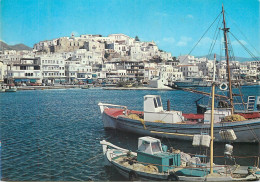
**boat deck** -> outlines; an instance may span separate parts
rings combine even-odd
[[[204,119],[204,115],[202,114],[182,114],[184,117],[186,121],[185,120],[185,124],[197,124],[199,120],[200,120]],[[108,108],[104,110],[105,113],[110,116],[116,118],[119,116],[125,116],[125,111],[124,109],[116,108]],[[142,117],[144,113],[145,112],[132,110],[127,110],[127,115],[134,114],[135,114]]]
[[[141,118],[143,118],[144,112],[142,111],[131,110],[127,110],[127,112],[126,114],[124,109],[118,108],[106,108],[104,111],[106,114],[114,118],[117,118],[118,116],[122,116],[126,117],[126,115],[135,114],[139,116]],[[182,115],[185,119],[185,121],[181,123],[176,123],[179,124],[197,124],[203,120],[204,118],[204,114],[197,114],[189,113],[191,114],[183,113],[182,114]],[[251,119],[260,118],[260,113],[258,112],[252,112],[248,113],[237,113],[242,116],[246,119]]]

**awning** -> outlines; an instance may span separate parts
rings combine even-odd
[[[21,79],[14,79],[14,82],[21,82]]]
[[[36,79],[30,79],[30,83],[35,83],[36,81]]]
[[[55,79],[54,82],[56,83],[60,83],[61,80],[59,79]]]
[[[14,79],[14,82],[28,82],[30,80],[28,79]]]

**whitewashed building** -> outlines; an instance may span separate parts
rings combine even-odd
[[[66,79],[65,72],[65,62],[64,58],[58,55],[43,55],[45,56],[41,56],[41,69],[42,73],[43,81],[45,84],[60,84],[65,82],[65,77]]]
[[[36,83],[40,83],[42,82],[42,78],[40,66],[40,59],[38,58],[21,58],[19,63],[16,63],[7,65],[6,75],[6,79],[13,79],[11,80],[15,83],[29,83],[33,84]]]

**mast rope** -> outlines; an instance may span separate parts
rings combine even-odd
[[[229,32],[237,41],[248,53],[254,60],[255,61],[259,61],[257,57],[242,43],[232,32]]]
[[[214,33],[213,39],[211,43],[211,44],[207,58],[209,59],[209,57],[212,53],[214,47],[216,43],[218,36],[219,36],[220,29],[218,28],[220,23],[221,18],[220,17],[216,28],[216,29]],[[219,31],[217,31],[218,29]]]
[[[213,25],[220,16],[222,12],[220,12],[218,16],[217,16],[213,22],[204,33],[198,41],[193,47],[191,50],[186,56],[182,62],[184,62],[187,58],[192,52],[202,39]]]
[[[235,25],[238,30],[246,40],[249,45],[255,50],[258,55],[260,55],[259,49],[258,51],[252,44],[251,44],[249,40],[241,30],[239,27],[232,18],[229,17],[229,14],[226,12],[226,15],[228,15],[228,16],[225,17],[228,17],[228,19],[230,19],[234,25]]]
[[[247,125],[246,126],[250,129],[251,133],[258,142],[259,144],[260,142],[260,140],[257,136],[255,132],[252,128]]]

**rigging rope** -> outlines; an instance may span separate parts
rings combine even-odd
[[[219,14],[210,26],[209,28],[208,26],[208,28],[204,33],[200,39],[198,41],[193,47],[191,50],[186,56],[182,62],[186,60],[187,58],[192,52],[202,39],[208,31],[213,25],[215,22],[220,16],[222,12],[219,13]]]
[[[253,46],[245,35],[240,29],[239,27],[232,18],[231,19],[226,11],[226,15],[228,15],[228,19],[230,19],[234,25],[235,25],[238,30],[244,37],[246,39],[247,43],[249,43],[250,46],[255,50],[258,55],[260,55],[259,49],[258,51],[254,46]]]
[[[229,32],[237,41],[249,54],[254,60],[255,61],[259,61],[257,57],[255,57],[253,53],[247,48],[245,46],[240,40],[236,37],[235,36],[232,32]]]
[[[209,50],[208,57],[207,57],[209,60],[209,57],[212,53],[214,47],[219,34],[220,29],[218,27],[221,19],[220,17],[216,28],[216,29],[214,33],[213,39]],[[219,30],[217,34],[216,34],[217,30]],[[216,39],[215,37],[216,36]]]

